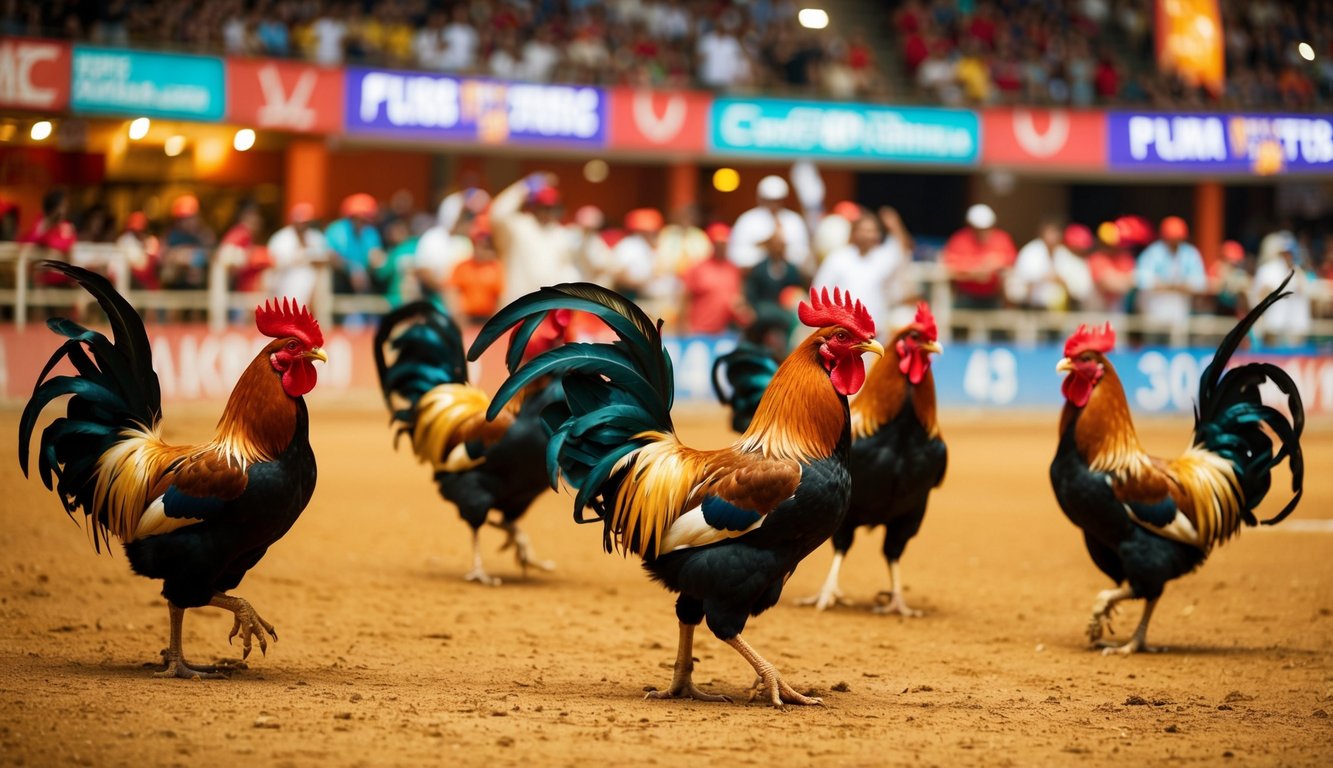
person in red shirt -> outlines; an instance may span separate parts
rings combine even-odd
[[[474,323],[484,323],[497,311],[504,288],[504,267],[498,259],[493,243],[488,215],[483,213],[475,219],[470,233],[474,246],[473,255],[456,265],[447,283],[455,297],[454,303],[455,311]]]
[[[55,258],[69,262],[69,256],[77,240],[76,229],[68,219],[68,197],[63,189],[53,189],[44,196],[42,205],[43,215],[37,220],[32,228],[20,238],[19,243],[34,245],[46,250],[41,258]],[[59,286],[72,284],[69,279],[56,272],[41,270],[34,277],[35,284],[43,286]]]
[[[727,258],[726,248],[731,229],[725,224],[714,223],[705,230],[713,249],[711,256],[688,269],[684,275],[684,308],[681,315],[685,320],[685,333],[710,335],[723,333],[736,326],[743,325],[748,314],[742,296],[742,271]]]
[[[233,289],[240,292],[251,292],[263,290],[263,275],[273,264],[264,245],[256,245],[255,240],[264,223],[258,207],[248,203],[241,210],[234,225],[226,232],[220,242],[217,257],[227,259],[233,275]]]
[[[954,307],[961,309],[992,309],[1001,307],[1003,274],[1015,263],[1017,251],[1012,239],[1008,233],[996,227],[996,215],[989,206],[979,204],[969,207],[966,216],[967,226],[955,233],[946,243],[942,252],[942,260],[948,272],[953,289]]]
[[[1134,286],[1136,261],[1133,253],[1126,245],[1126,238],[1122,237],[1122,227],[1115,222],[1106,222],[1097,227],[1098,247],[1088,256],[1088,265],[1095,289],[1084,306],[1084,310],[1120,313],[1127,311],[1127,297]],[[1134,235],[1126,230],[1131,239]]]

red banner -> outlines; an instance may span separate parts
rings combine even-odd
[[[65,43],[43,40],[16,38],[2,38],[0,42],[0,107],[6,107],[42,111],[64,111],[69,101],[71,75],[71,61],[70,46]]]
[[[646,150],[680,153],[703,153],[706,148],[706,140],[712,95],[702,92],[640,90],[629,88],[617,88],[610,91],[610,123],[609,146],[613,149]]]
[[[342,69],[327,69],[297,63],[269,60],[227,59],[227,119],[232,122],[263,128],[304,133],[341,133],[344,92],[344,75]]]
[[[982,164],[1007,164],[1068,169],[1105,170],[1107,166],[1106,136],[1107,132],[1105,113],[1044,109],[1005,108],[983,110],[982,115]]]

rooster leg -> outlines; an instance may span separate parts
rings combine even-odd
[[[474,581],[487,586],[500,586],[501,580],[497,577],[493,577],[487,574],[483,566],[478,529],[473,529],[473,562],[472,569],[464,575],[464,581]]]
[[[163,678],[180,678],[187,679],[200,678],[207,679],[224,678],[225,676],[214,668],[192,667],[185,662],[183,656],[181,635],[185,609],[169,602],[170,628],[170,645],[163,655],[167,665],[165,671],[154,673],[154,677]]]
[[[913,609],[907,606],[903,593],[903,582],[901,577],[899,561],[891,560],[888,565],[890,574],[890,589],[887,593],[882,592],[877,595],[877,599],[887,596],[887,601],[874,606],[873,612],[879,614],[897,614],[904,617],[918,617],[923,615],[922,611]]]
[[[813,605],[819,612],[835,605],[849,605],[848,601],[844,600],[839,585],[839,574],[845,553],[835,551],[829,572],[823,585],[818,594],[797,600],[796,604],[800,606]]]
[[[1139,652],[1155,653],[1165,650],[1161,647],[1149,646],[1146,642],[1146,631],[1158,599],[1147,601],[1139,624],[1129,641],[1122,645],[1109,645],[1103,648],[1103,655],[1121,654],[1127,655]]]
[[[497,525],[507,532],[507,538],[504,544],[500,547],[500,552],[514,546],[517,561],[526,578],[528,567],[533,567],[539,570],[549,572],[555,570],[555,565],[553,561],[537,559],[528,536],[524,531],[520,529],[516,521],[505,521]]]
[[[243,640],[242,659],[246,659],[252,650],[252,639],[258,638],[261,654],[266,654],[269,637],[276,642],[278,637],[274,626],[262,618],[245,599],[218,593],[210,600],[210,605],[228,610],[234,614],[234,624],[228,638],[229,644],[238,634]]]
[[[664,699],[687,698],[708,702],[732,702],[728,696],[707,693],[699,689],[692,681],[693,662],[692,647],[695,626],[681,622],[677,658],[674,666],[673,677],[670,687],[664,691],[653,690],[647,693],[645,699]]]
[[[776,667],[758,655],[749,644],[738,635],[725,642],[736,650],[750,664],[769,691],[771,702],[775,707],[782,708],[784,704],[815,705],[823,705],[822,699],[815,697],[809,697],[799,693],[783,680],[778,673]],[[756,695],[759,691],[761,686],[756,686]]]
[[[1126,586],[1100,591],[1094,602],[1092,613],[1087,630],[1090,642],[1096,643],[1101,640],[1104,634],[1115,634],[1110,622],[1116,606],[1119,602],[1134,597],[1132,588]]]

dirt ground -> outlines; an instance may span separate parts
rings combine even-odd
[[[1333,447],[1333,422],[1311,424],[1305,443],[1310,471],[1305,501],[1294,517],[1275,530],[1248,531],[1166,592],[1150,635],[1167,653],[1110,659],[1088,650],[1082,633],[1094,593],[1107,586],[1052,498],[1046,473],[1054,449],[1056,413],[1022,416],[943,413],[951,470],[903,564],[911,601],[927,616],[908,620],[872,615],[865,606],[887,580],[877,532],[863,534],[844,567],[844,590],[861,605],[820,614],[792,604],[821,583],[831,555],[826,548],[809,557],[791,580],[779,606],[751,622],[745,637],[799,689],[823,695],[827,706],[777,711],[763,705],[644,701],[644,690],[668,684],[677,634],[671,597],[643,576],[637,563],[601,553],[599,529],[572,524],[568,496],[547,494],[526,518],[539,554],[557,561],[559,570],[522,579],[496,530],[483,533],[490,568],[507,582],[496,589],[461,582],[469,554],[466,529],[406,452],[392,453],[385,416],[370,393],[365,398],[312,404],[319,487],[303,518],[236,590],[277,626],[282,640],[228,681],[162,681],[145,668],[167,641],[167,613],[156,584],[129,574],[123,554],[95,555],[81,526],[69,521],[37,479],[23,480],[15,459],[16,406],[0,407],[0,487],[4,494],[0,567],[0,763],[19,765],[407,765],[444,760],[461,765],[699,764],[978,765],[1162,764],[1333,765],[1333,526]],[[753,674],[741,658],[704,631],[696,644],[698,683],[742,699]],[[225,644],[231,616],[209,608],[186,616],[186,652],[196,660],[239,653]],[[220,405],[168,406],[169,438],[187,442],[208,436]],[[678,419],[685,440],[704,447],[728,440],[720,411],[702,408]],[[1149,450],[1169,454],[1185,446],[1189,422],[1167,419],[1139,423]],[[1138,619],[1136,604],[1115,625],[1124,636]]]

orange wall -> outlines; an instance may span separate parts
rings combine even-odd
[[[384,204],[398,191],[405,190],[411,194],[417,207],[429,209],[439,200],[431,187],[433,156],[429,153],[365,149],[361,150],[340,150],[329,153],[324,200],[325,210],[331,213],[336,211],[340,202],[347,196],[356,193],[368,193]]]

